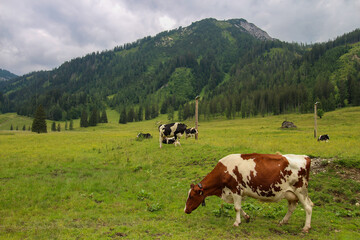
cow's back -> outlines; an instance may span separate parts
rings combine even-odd
[[[307,187],[307,183],[310,169],[310,160],[307,156],[301,155],[289,155],[267,154],[233,154],[225,157],[218,162],[221,163],[227,168],[224,174],[228,174],[232,176],[237,183],[237,189],[232,189],[232,192],[241,190],[242,194],[265,200],[268,199],[272,201],[280,199],[285,191],[294,191],[298,188]]]

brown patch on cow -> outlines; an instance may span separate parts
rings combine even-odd
[[[286,178],[292,174],[292,170],[284,170],[289,166],[289,162],[284,156],[276,154],[241,154],[241,158],[246,160],[253,159],[256,165],[255,168],[256,176],[252,170],[250,173],[250,178],[246,180],[248,180],[247,184],[251,189],[252,191],[256,193],[260,196],[267,197],[275,196],[273,191],[277,192],[281,191],[280,187],[276,187],[277,184],[281,184]]]
[[[303,187],[304,183],[304,178],[306,179],[305,183],[306,185],[309,180],[310,169],[311,163],[311,159],[309,157],[305,157],[306,163],[305,170],[304,168],[300,168],[297,175],[298,175],[298,180],[293,186],[297,188],[299,188]]]
[[[238,166],[235,166],[235,170],[234,168],[233,172],[237,178],[239,184],[240,184],[245,188],[246,188],[246,184],[243,180],[242,174],[239,172]]]

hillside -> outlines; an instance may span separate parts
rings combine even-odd
[[[42,104],[47,112],[48,118],[56,120],[78,118],[83,109],[90,111],[94,108],[101,109],[109,106],[119,111],[125,107],[134,111],[151,109],[151,111],[165,113],[170,109],[181,110],[183,120],[189,117],[187,109],[192,108],[191,101],[199,94],[202,98],[200,112],[208,117],[225,114],[229,118],[237,116],[245,117],[260,114],[275,114],[298,111],[305,112],[311,111],[314,100],[320,101],[325,111],[332,110],[339,106],[360,105],[359,49],[360,29],[329,42],[307,46],[291,43],[286,43],[272,38],[265,32],[243,19],[234,19],[226,21],[219,21],[215,19],[206,19],[187,26],[160,33],[153,37],[148,36],[135,42],[116,47],[112,50],[89,54],[84,57],[74,59],[51,71],[34,72],[4,83],[0,83],[3,94],[0,94],[0,112],[15,111],[22,115],[32,115],[37,105]],[[149,116],[157,117],[156,113]]]
[[[1,69],[0,67],[0,81],[6,81],[10,79],[16,78],[18,76],[4,69]]]

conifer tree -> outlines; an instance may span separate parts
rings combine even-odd
[[[103,123],[108,123],[108,118],[107,117],[106,110],[103,110],[101,117],[101,118],[100,122]]]
[[[119,123],[124,124],[128,123],[127,122],[127,120],[126,109],[124,108],[121,113],[120,116]]]
[[[167,110],[168,116],[168,120],[172,120],[170,121],[174,120],[174,109],[171,105],[170,108],[169,106]]]
[[[69,130],[73,130],[73,119],[70,120],[70,125]]]
[[[26,126],[24,124],[22,130],[25,131],[26,130]]]
[[[56,124],[57,123],[53,122],[51,127],[51,131],[56,131]]]
[[[68,124],[66,119],[65,124],[65,130],[68,130]]]
[[[138,113],[137,116],[137,121],[142,121],[143,119],[143,108],[144,107],[140,106],[137,113]]]
[[[94,108],[91,113],[89,120],[89,126],[96,126],[98,122],[97,120],[98,118],[98,114],[97,109]]]
[[[10,128],[11,132],[13,129],[14,131],[12,123]]]
[[[127,122],[133,122],[135,118],[135,112],[133,108],[134,107],[131,107],[128,112],[127,115]]]
[[[148,104],[145,108],[145,120],[150,120],[151,118],[151,108]]]
[[[58,123],[57,130],[59,133],[61,130],[61,128],[60,123]]]
[[[86,110],[83,110],[81,116],[80,123],[80,127],[88,127],[88,115]]]
[[[42,105],[39,105],[35,113],[34,118],[32,125],[32,130],[33,132],[42,133],[47,133],[46,115],[44,109]]]

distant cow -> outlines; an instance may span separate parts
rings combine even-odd
[[[311,227],[311,222],[312,208],[313,204],[308,195],[308,184],[311,161],[308,156],[303,155],[255,154],[235,154],[229,155],[221,159],[212,171],[197,185],[192,184],[188,194],[188,197],[184,211],[189,214],[201,204],[205,205],[205,198],[209,196],[215,195],[222,198],[226,202],[234,204],[236,215],[236,220],[233,226],[237,226],[241,223],[240,212],[247,222],[251,219],[241,208],[241,202],[244,196],[248,196],[265,201],[275,202],[285,198],[288,202],[288,211],[284,217],[280,222],[280,225],[288,223],[289,219],[296,207],[298,200],[303,204],[306,214],[306,219],[303,231],[308,232]]]
[[[328,135],[326,133],[325,135],[321,135],[318,137],[318,141],[324,141],[328,142],[330,139]]]
[[[137,136],[137,138],[141,138],[148,139],[152,138],[152,137],[150,133],[139,133]]]
[[[174,144],[175,142],[175,137],[171,137],[173,138],[164,138],[162,141],[162,143],[167,144]]]
[[[198,132],[198,130],[193,127],[194,128],[189,128],[185,130],[186,135],[186,139],[190,137],[194,137]]]
[[[162,147],[162,143],[164,139],[165,138],[175,137],[175,147],[178,143],[180,146],[179,138],[184,134],[187,127],[185,124],[176,122],[178,123],[176,123],[164,124],[159,126],[159,138],[160,148]]]

